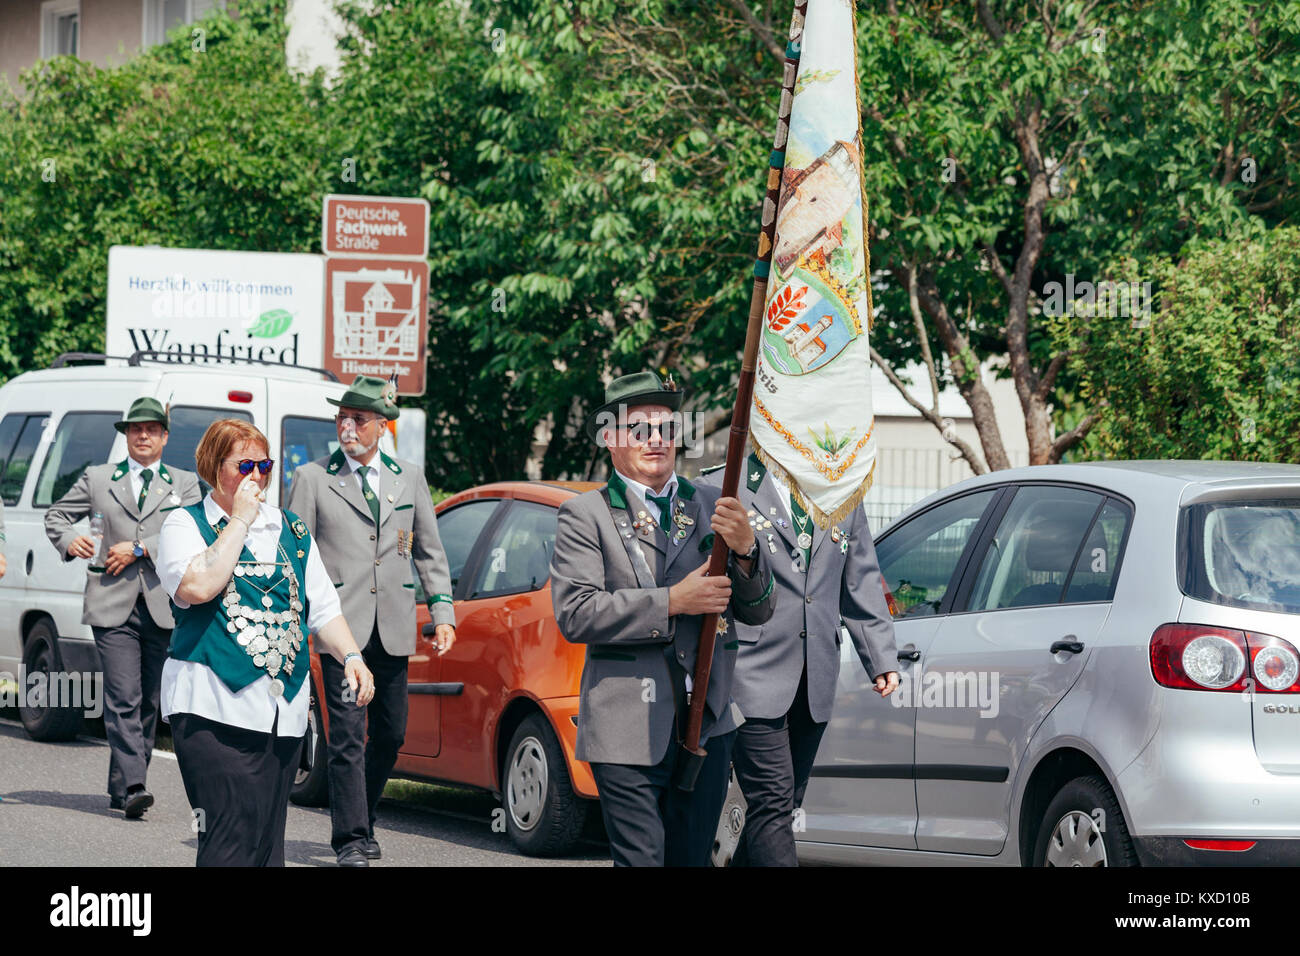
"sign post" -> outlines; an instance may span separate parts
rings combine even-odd
[[[322,248],[326,258],[324,352],[323,366],[347,382],[358,374],[395,377],[398,395],[424,395],[428,325],[429,270],[427,262],[429,209],[427,200],[412,198],[329,195],[325,196],[322,223]]]

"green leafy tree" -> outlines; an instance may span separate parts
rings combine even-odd
[[[219,12],[204,20],[203,49],[196,49],[189,28],[122,66],[106,70],[67,56],[45,61],[23,74],[24,96],[0,90],[0,239],[0,374],[6,377],[46,363],[63,351],[103,350],[107,253],[113,244],[277,251],[318,251],[322,170],[331,128],[319,121],[323,89],[318,81],[299,81],[285,70],[284,4],[243,0],[237,20]]]
[[[1095,435],[1098,454],[1115,458],[1198,458],[1270,461],[1300,461],[1300,229],[1282,227],[1249,241],[1205,242],[1179,263],[1158,259],[1141,279],[1151,282],[1157,306],[1149,317],[1116,318],[1079,309],[1053,320],[1054,333],[1069,349],[1084,401],[1101,412]],[[1136,274],[1139,265],[1129,262],[1122,267]]]

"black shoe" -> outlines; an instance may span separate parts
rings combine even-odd
[[[121,810],[123,807],[123,798],[116,796],[110,796],[110,810]]]
[[[122,807],[126,819],[139,819],[147,809],[154,804],[154,796],[144,787],[129,790]]]
[[[363,852],[368,860],[377,860],[381,858],[381,850],[377,841],[370,837],[363,845]]]
[[[346,848],[337,856],[337,865],[341,867],[369,867],[369,861],[364,852],[360,847],[354,845]]]

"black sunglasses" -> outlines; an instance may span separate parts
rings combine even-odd
[[[238,461],[237,466],[239,472],[241,476],[247,476],[252,473],[255,466],[262,475],[268,475],[276,463],[270,458],[258,461],[246,459]]]
[[[683,432],[682,423],[671,419],[656,423],[642,421],[622,426],[632,440],[640,444],[648,442],[653,432],[657,430],[660,434],[664,442],[673,443]]]

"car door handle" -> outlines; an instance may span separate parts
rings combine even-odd
[[[910,645],[897,652],[897,661],[915,662],[919,660],[921,655],[919,651]]]
[[[1074,635],[1067,635],[1065,639],[1056,641],[1051,645],[1050,652],[1054,654],[1061,651],[1077,654],[1082,653],[1084,646],[1083,642],[1077,640]]]

